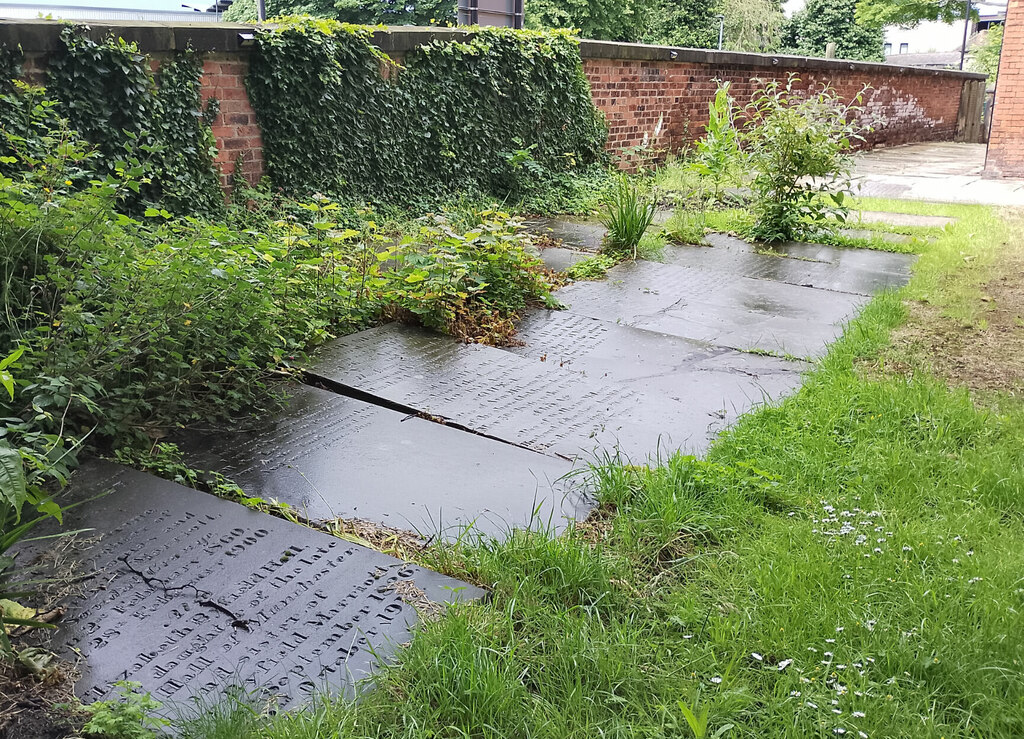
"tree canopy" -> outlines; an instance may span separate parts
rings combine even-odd
[[[858,0],[856,14],[858,22],[867,26],[884,26],[891,25],[914,26],[923,21],[939,21],[950,23],[964,18],[965,0]]]
[[[825,56],[827,45],[832,42],[836,43],[836,54],[838,58],[874,61],[884,61],[883,42],[884,34],[881,25],[857,22],[857,0],[808,0],[807,5],[786,22],[782,34],[782,45],[789,52],[811,56]]]

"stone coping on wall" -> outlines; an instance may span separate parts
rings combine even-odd
[[[580,46],[583,59],[609,59],[707,64],[717,66],[758,67],[807,71],[824,71],[861,72],[869,74],[905,74],[978,80],[986,79],[984,74],[954,70],[940,70],[891,64],[772,54],[764,54],[589,40],[582,40]],[[246,52],[249,41],[245,38],[256,26],[230,23],[174,23],[133,21],[120,23],[88,22],[93,38],[115,35],[138,44],[143,52],[152,53],[184,50],[190,46],[200,52]],[[10,48],[21,47],[24,52],[50,52],[60,49],[59,33],[63,23],[59,20],[0,20],[0,43]],[[374,42],[384,53],[400,55],[433,40],[465,38],[473,33],[472,29],[401,26],[374,31]]]

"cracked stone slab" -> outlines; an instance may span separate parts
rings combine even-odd
[[[560,530],[572,520],[583,518],[592,506],[577,478],[564,478],[574,468],[571,462],[313,387],[295,385],[285,408],[271,416],[218,432],[188,436],[181,445],[194,468],[221,472],[252,496],[285,501],[312,519],[357,518],[415,531],[424,536],[457,536],[465,526],[502,539],[512,527],[527,528],[536,517]]]
[[[535,361],[493,347],[461,344],[444,337],[396,323],[341,338],[325,346],[308,371],[311,376],[370,394],[387,401],[447,419],[469,429],[541,452],[575,458],[617,449],[631,459],[642,460],[660,450],[684,449],[693,453],[705,449],[711,437],[723,424],[724,412],[711,413],[663,401],[661,395],[642,393],[627,387]]]
[[[723,347],[647,330],[608,322],[564,311],[537,310],[529,313],[519,324],[517,336],[524,344],[506,350],[550,368],[567,368],[602,381],[617,383],[640,392],[660,394],[666,400],[709,415],[725,413],[725,420],[732,420],[761,402],[782,397],[798,387],[808,363],[735,351]]]
[[[724,234],[708,234],[707,241],[717,250],[748,253],[758,251],[765,252],[767,256],[780,256],[794,261],[824,263],[834,265],[838,276],[849,275],[854,284],[865,279],[872,280],[881,286],[877,289],[903,286],[909,280],[918,255],[859,248],[842,247],[800,242],[786,242],[779,244],[755,246],[740,238]]]
[[[167,706],[185,703],[196,695],[210,701],[231,685],[241,685],[267,698],[275,697],[282,709],[298,704],[314,690],[353,696],[356,682],[370,674],[408,640],[418,619],[416,609],[394,590],[422,593],[422,598],[439,603],[477,599],[484,593],[473,586],[336,538],[146,474],[106,462],[89,461],[73,477],[70,495],[83,503],[65,512],[65,530],[93,529],[73,552],[78,573],[96,572],[81,596],[71,596],[51,647],[80,667],[76,693],[87,702],[108,697],[114,680],[133,679]]]

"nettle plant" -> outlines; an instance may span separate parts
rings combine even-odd
[[[863,128],[857,121],[864,89],[850,103],[845,103],[830,86],[803,90],[798,77],[790,76],[786,82],[773,81],[766,84],[743,112],[747,122],[741,138],[753,173],[752,181],[754,222],[748,235],[763,242],[810,239],[834,228],[836,223],[845,221],[848,211],[844,198],[851,192],[852,141],[861,140]]]

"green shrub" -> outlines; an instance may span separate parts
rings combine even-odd
[[[158,203],[176,213],[217,215],[223,212],[223,196],[214,160],[216,152],[211,125],[219,110],[218,100],[202,101],[200,96],[201,58],[189,48],[162,62],[157,83],[150,68],[150,59],[134,44],[112,37],[98,42],[90,39],[84,26],[65,26],[60,33],[64,49],[53,58],[48,69],[49,93],[59,104],[57,108],[81,138],[95,146],[100,156],[94,166],[101,162],[107,171],[114,172],[119,162],[132,157],[146,161],[152,166],[137,196],[129,199],[133,210],[141,210],[147,202]]]
[[[643,185],[634,181],[626,175],[620,175],[613,188],[601,221],[608,231],[605,246],[606,251],[617,254],[627,254],[635,259],[640,241],[653,221],[656,205],[656,199],[644,189]]]
[[[836,219],[843,221],[849,209],[844,205],[844,196],[851,191],[851,141],[860,138],[856,117],[860,94],[850,104],[843,103],[832,87],[804,90],[794,75],[783,84],[777,81],[766,84],[745,111],[748,121],[743,137],[754,174],[751,186],[754,193],[753,211],[756,219],[749,236],[767,242],[813,238],[816,234],[829,229]]]

